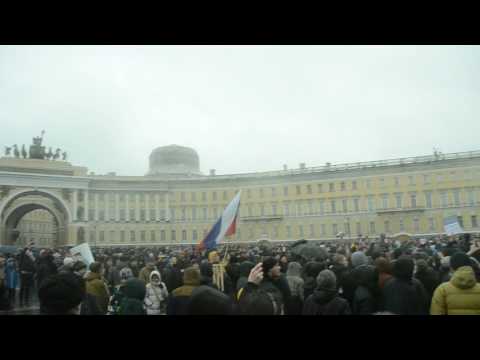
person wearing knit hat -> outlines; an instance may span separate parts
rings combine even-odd
[[[40,310],[42,314],[73,315],[80,315],[80,306],[85,296],[85,285],[77,275],[67,273],[63,273],[50,276],[45,279],[40,286],[39,290]]]
[[[118,313],[120,315],[146,315],[146,311],[144,307],[144,301],[146,293],[146,286],[144,282],[136,278],[131,278],[124,284],[123,289],[124,297],[121,302]]]
[[[359,251],[355,251],[351,256],[351,259],[352,267],[355,268],[359,266],[368,264],[368,259],[364,252]]]
[[[430,314],[435,315],[480,315],[480,286],[477,282],[470,258],[464,252],[455,252],[450,259],[450,266],[454,272],[450,280],[438,286],[433,295],[432,301],[430,309]]]
[[[323,270],[318,275],[316,279],[317,283],[317,287],[312,295],[307,298],[305,302],[302,314],[305,315],[346,315],[351,314],[350,308],[348,302],[339,296],[337,291],[336,276],[331,270]]]

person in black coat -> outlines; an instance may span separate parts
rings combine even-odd
[[[317,277],[317,287],[314,291],[314,293],[307,298],[304,304],[302,315],[347,315],[351,314],[351,310],[347,301],[339,296],[338,293],[335,274],[329,270],[322,270]]]
[[[408,256],[402,256],[393,263],[393,278],[386,283],[383,290],[384,308],[386,311],[401,315],[427,315],[429,312],[427,294],[424,287],[421,282],[413,277],[414,266],[414,262],[412,258]]]
[[[307,263],[304,268],[304,299],[308,298],[314,291],[317,285],[316,278],[321,271],[325,269],[325,265],[322,263],[313,261]]]
[[[262,263],[263,275],[263,279],[259,285],[259,289],[266,292],[271,294],[275,300],[280,309],[282,314],[286,314],[286,304],[289,304],[291,296],[291,294],[287,279],[281,272],[280,266],[278,261],[273,257],[267,257]]]
[[[46,277],[57,274],[57,268],[54,262],[54,258],[52,254],[50,252],[46,252],[40,256],[38,263],[36,275],[37,279],[38,289],[41,285],[41,283]]]
[[[183,285],[183,274],[178,266],[176,257],[172,257],[169,262],[169,264],[165,267],[164,272],[162,275],[162,279],[165,279],[165,284],[169,293]]]
[[[353,314],[364,315],[372,314],[377,311],[378,305],[378,292],[377,275],[374,266],[365,264],[354,268],[351,273],[355,282],[356,287],[354,293],[352,305]]]
[[[35,259],[30,247],[26,247],[20,255],[19,260],[20,284],[20,306],[24,305],[29,306],[30,298],[30,291],[34,284],[34,278],[36,271],[35,263]]]
[[[440,284],[439,274],[435,270],[428,266],[427,261],[423,260],[417,260],[416,264],[417,270],[414,275],[416,279],[420,281],[424,287],[427,295],[428,303],[428,308],[430,308],[431,301],[435,290]]]

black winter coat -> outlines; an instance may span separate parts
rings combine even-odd
[[[319,289],[316,289],[312,295],[308,297],[304,304],[302,315],[347,315],[351,314],[350,308],[348,302],[344,299],[338,296],[338,293],[335,291],[331,291]]]
[[[435,290],[440,284],[439,274],[434,270],[430,268],[426,269],[423,269],[415,274],[415,278],[421,282],[425,289],[428,301],[428,308],[430,308],[431,299]]]
[[[393,278],[388,280],[384,287],[383,291],[384,309],[395,314],[404,315],[427,315],[429,312],[428,303],[429,303],[425,289],[420,281],[416,279],[409,280],[402,280],[397,278]]]

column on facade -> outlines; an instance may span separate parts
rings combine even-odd
[[[135,194],[135,219],[136,221],[140,221],[140,210],[139,197],[139,193]]]
[[[170,216],[169,203],[169,192],[168,190],[165,194],[166,198],[165,196],[165,214],[166,218],[170,220]]]
[[[84,205],[85,203],[84,220],[87,221],[88,221],[89,217],[89,194],[88,190],[85,190],[84,193]]]
[[[150,193],[146,193],[145,195],[144,193],[144,200],[145,220],[148,221],[152,221],[155,219],[151,219],[150,214]]]
[[[120,219],[119,214],[119,202],[120,202],[119,198],[119,194],[117,191],[115,194],[115,219],[117,223]]]
[[[125,215],[127,223],[129,220],[130,222],[130,216],[129,199],[129,195],[131,194],[127,193],[125,195]]]
[[[78,220],[77,215],[78,197],[78,192],[75,188],[75,190],[73,190],[73,221],[77,221]]]
[[[94,197],[94,219],[95,221],[99,221],[99,217],[98,200],[98,194],[99,193],[95,192]]]
[[[160,205],[159,201],[160,201],[158,192],[157,194],[156,192],[155,197],[155,211],[156,219],[154,220],[159,221],[160,219]]]

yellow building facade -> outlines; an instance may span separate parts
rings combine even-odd
[[[231,241],[249,242],[264,238],[278,241],[305,239],[335,240],[340,232],[344,238],[356,239],[360,236],[377,237],[384,232],[387,236],[402,232],[418,236],[435,236],[443,233],[443,218],[456,215],[466,232],[479,232],[480,202],[480,151],[451,154],[439,154],[409,158],[307,168],[303,164],[297,169],[244,174],[216,175],[212,170],[208,176],[200,174],[198,156],[193,149],[171,146],[155,149],[150,158],[150,171],[144,176],[89,175],[72,171],[71,175],[56,175],[49,163],[49,177],[53,180],[48,192],[54,199],[58,197],[64,216],[63,220],[57,221],[59,229],[64,229],[64,237],[55,243],[72,245],[85,241],[94,246],[191,244],[200,242],[238,190],[242,193],[237,233]],[[14,195],[21,196],[23,189],[32,189],[26,178],[24,186],[7,186],[13,194],[0,196],[0,213],[12,207]],[[7,221],[3,215],[4,236],[8,237]],[[39,196],[43,195],[41,187],[36,186]],[[2,169],[0,161],[0,186],[2,179]],[[32,175],[33,181],[41,181]],[[17,159],[18,167],[23,160]],[[63,163],[64,172],[68,165]]]

